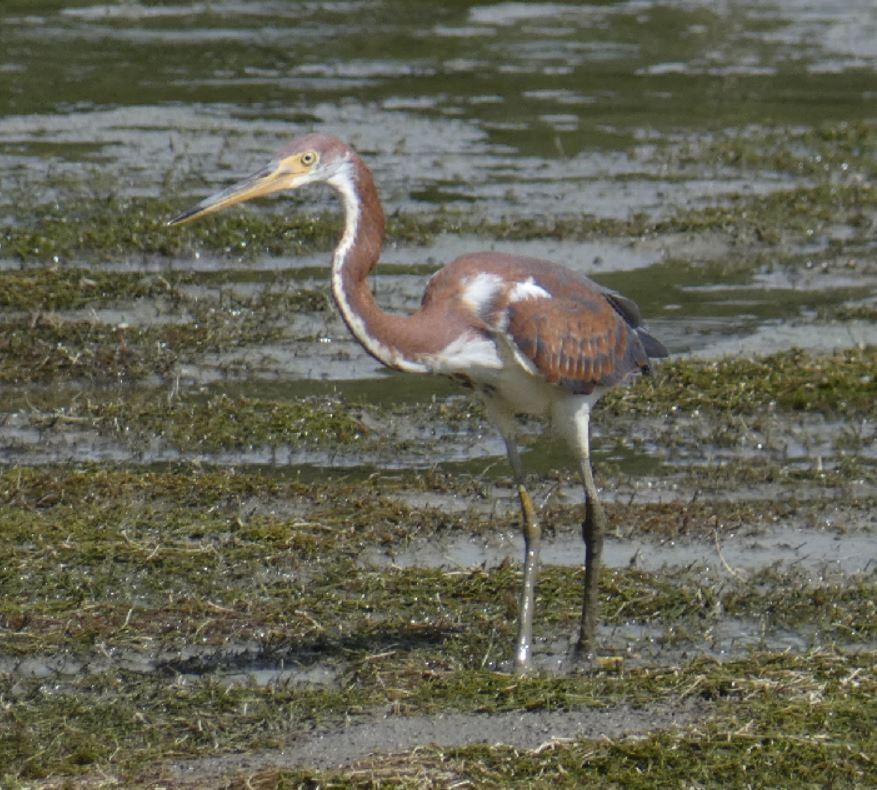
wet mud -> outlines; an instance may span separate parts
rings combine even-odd
[[[0,11],[0,564],[0,785],[12,787],[504,786],[542,782],[631,786],[735,784],[744,769],[752,785],[873,785],[877,686],[877,247],[876,12],[864,1],[826,9],[805,3],[651,5],[357,3],[54,3],[11,0]],[[602,399],[594,418],[594,469],[610,521],[597,660],[585,667],[568,663],[582,593],[581,494],[565,449],[540,424],[527,424],[523,458],[545,532],[532,677],[509,673],[522,551],[516,496],[501,444],[477,405],[449,382],[385,372],[349,336],[329,300],[326,266],[340,227],[334,196],[320,191],[267,202],[181,230],[164,225],[182,207],[260,166],[297,131],[322,128],[352,141],[374,170],[388,214],[388,242],[372,285],[386,310],[414,310],[429,274],[461,252],[498,248],[562,262],[633,298],[672,355],[651,376]]]

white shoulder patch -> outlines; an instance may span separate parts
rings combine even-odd
[[[551,298],[551,294],[535,283],[533,277],[529,277],[525,281],[515,283],[509,294],[509,302],[514,303],[529,299],[544,298]]]
[[[465,281],[462,299],[472,310],[477,315],[482,316],[503,286],[503,279],[497,274],[486,272],[481,272],[469,278]]]

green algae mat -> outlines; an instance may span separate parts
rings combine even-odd
[[[813,12],[792,3],[712,5],[484,3],[202,3],[11,2],[0,8],[0,738],[0,786],[14,788],[165,787],[865,787],[877,784],[877,329],[876,15],[867,2]],[[164,223],[180,209],[262,165],[293,135],[313,127],[349,138],[373,168],[387,209],[387,245],[372,285],[386,310],[414,310],[427,277],[461,252],[496,248],[560,261],[633,298],[671,354],[650,376],[604,397],[593,416],[595,473],[609,518],[597,661],[572,671],[565,661],[577,624],[582,582],[581,495],[565,450],[536,424],[526,426],[523,457],[546,536],[537,596],[533,676],[509,673],[522,555],[516,496],[502,446],[477,404],[448,381],[386,373],[350,339],[329,301],[327,263],[342,225],[331,194],[266,202],[180,230]]]

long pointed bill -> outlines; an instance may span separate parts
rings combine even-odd
[[[296,174],[289,169],[282,160],[277,160],[251,176],[225,189],[206,198],[197,204],[168,221],[169,226],[190,222],[230,206],[272,193],[280,190],[293,188],[296,184]]]

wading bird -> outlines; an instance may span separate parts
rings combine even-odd
[[[598,585],[605,520],[592,473],[589,448],[589,422],[593,403],[609,388],[648,368],[649,358],[667,356],[665,347],[641,328],[639,309],[633,302],[558,264],[494,251],[463,255],[436,272],[427,283],[420,308],[410,316],[385,313],[377,304],[366,279],[379,260],[384,231],[384,216],[372,174],[357,153],[340,139],[321,134],[309,134],[296,139],[276,160],[249,178],[207,198],[168,222],[173,225],[191,221],[243,201],[311,184],[326,183],[339,194],[345,210],[345,226],[331,265],[331,292],[347,328],[370,355],[393,370],[446,375],[472,389],[484,402],[487,414],[504,439],[521,506],[525,554],[514,662],[519,673],[532,666],[532,625],[541,533],[532,499],[527,490],[517,444],[518,414],[547,418],[556,432],[565,438],[577,458],[585,493],[585,518],[582,529],[585,546],[585,576],[580,631],[572,656],[578,661],[594,654]]]

